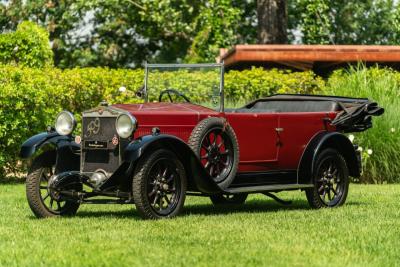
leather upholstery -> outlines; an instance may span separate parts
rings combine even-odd
[[[226,110],[226,112],[245,113],[253,113],[276,112],[322,112],[337,111],[341,110],[341,109],[338,103],[334,101],[306,100],[272,100],[262,101],[262,100],[256,102],[251,106],[240,108],[233,110]]]

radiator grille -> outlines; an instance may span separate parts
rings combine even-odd
[[[81,167],[81,171],[86,172],[93,172],[99,169],[101,169],[111,174],[120,166],[120,145],[113,145],[112,140],[115,136],[120,141],[115,128],[116,117],[108,117],[94,116],[87,117],[83,116],[82,121],[82,144]]]

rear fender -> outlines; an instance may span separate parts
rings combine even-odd
[[[359,177],[361,172],[360,158],[354,146],[348,138],[344,135],[338,132],[329,132],[325,131],[321,132],[314,136],[305,149],[299,164],[298,173],[298,184],[304,184],[313,183],[312,179],[318,154],[323,150],[327,148],[332,148],[337,150],[344,157],[349,171],[349,175],[353,177]]]
[[[41,148],[47,145],[53,146],[56,153],[56,166],[57,172],[72,171],[80,169],[80,146],[74,142],[72,136],[63,136],[54,131],[55,132],[43,132],[32,137],[28,139],[22,144],[20,152],[20,158],[27,159],[31,157]]]
[[[160,134],[158,135],[150,135],[144,136],[130,143],[125,149],[123,157],[124,161],[130,162],[132,171],[137,163],[145,154],[150,153],[156,149],[164,148],[173,151],[184,165],[188,181],[188,190],[197,190],[201,192],[209,194],[222,192],[219,187],[204,169],[199,160],[192,150],[183,140],[171,135]]]

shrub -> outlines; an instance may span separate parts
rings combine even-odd
[[[383,116],[373,119],[373,128],[361,133],[354,134],[354,142],[360,145],[363,150],[365,168],[361,178],[361,182],[369,183],[400,182],[399,171],[400,173],[400,137],[399,133],[400,129],[400,99],[399,97],[400,73],[389,69],[357,67],[347,71],[341,70],[335,72],[329,79],[327,83],[327,93],[330,94],[357,97],[367,97],[379,103],[379,105],[385,108],[385,112]],[[371,154],[368,154],[368,149]]]
[[[231,71],[227,73],[225,81],[225,96],[232,101],[237,101],[241,102],[267,96],[273,94],[281,93],[298,94],[316,94],[320,93],[324,90],[325,82],[321,77],[315,75],[312,71],[298,72],[292,72],[285,70],[272,69],[267,71],[261,68],[253,68],[249,70],[237,71]]]
[[[100,101],[106,100],[112,103],[119,102],[134,102],[139,100],[132,98],[131,92],[142,84],[143,76],[143,70],[111,70],[104,68],[94,68],[63,70],[51,68],[36,69],[12,66],[0,66],[0,171],[16,171],[20,168],[16,163],[18,159],[19,147],[26,138],[45,130],[47,125],[53,125],[56,114],[62,110],[71,110],[79,118],[79,114],[84,110],[98,105]],[[122,86],[129,88],[126,93],[118,93],[118,88]]]
[[[23,141],[29,137],[45,130],[47,125],[53,125],[56,114],[62,110],[68,110],[74,113],[79,120],[81,111],[98,105],[100,101],[106,100],[110,103],[133,103],[143,101],[136,98],[134,93],[143,83],[143,70],[128,70],[124,69],[114,70],[103,68],[79,68],[63,70],[47,67],[42,69],[4,65],[0,65],[0,170],[17,171],[21,169],[17,164],[19,149]],[[233,71],[226,74],[226,94],[228,98],[238,98],[238,100],[245,100],[274,93],[311,93],[320,92],[323,88],[324,84],[321,78],[315,76],[312,72],[294,73],[274,70],[268,71],[258,68],[241,72]],[[190,91],[190,97],[196,97],[196,101],[209,101],[208,96],[202,91],[210,91],[209,86],[214,85],[213,77],[206,73],[191,73],[183,71],[179,74],[193,76],[191,82],[183,83],[172,73],[163,73],[161,79],[168,81],[171,87],[179,90],[185,88],[195,88]],[[165,83],[151,87],[154,91],[152,101],[157,97],[160,90],[165,88]],[[126,87],[126,91],[122,93],[117,90],[122,86]]]
[[[31,67],[44,67],[53,65],[53,53],[50,47],[49,38],[49,33],[44,29],[32,22],[25,21],[18,25],[16,32],[0,34],[0,63],[6,64],[11,63]]]
[[[249,70],[237,71],[230,71],[225,74],[225,87],[224,85],[225,98],[230,105],[237,105],[257,98],[279,93],[289,93],[316,94],[323,91],[325,83],[321,77],[315,75],[312,71],[300,72],[292,72],[285,70],[280,70],[274,69],[270,70],[266,70],[262,68],[253,68]],[[210,102],[210,97],[219,93],[219,86],[220,76],[219,69],[206,69],[198,71],[180,70],[178,71],[168,70],[160,71],[155,70],[149,73],[149,81],[148,85],[150,93],[150,100],[156,100],[160,92],[166,88],[172,88],[180,91],[184,91],[193,102],[201,102],[205,103]]]

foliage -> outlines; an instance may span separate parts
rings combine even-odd
[[[400,21],[399,17],[400,7],[398,1],[390,0],[375,0],[357,1],[339,0],[335,1],[319,0],[314,1],[308,0],[296,0],[289,6],[291,18],[290,24],[293,29],[300,29],[303,36],[302,42],[309,44],[398,44],[400,35]]]
[[[53,55],[49,45],[49,36],[47,31],[31,22],[24,22],[18,25],[17,31],[10,33],[0,34],[0,63],[14,63],[30,67],[43,67],[52,65],[53,59]]]
[[[152,62],[199,61],[214,61],[220,47],[229,47],[239,41],[255,41],[254,22],[254,0],[247,2],[236,0],[202,0],[198,1],[182,0],[162,0],[158,1],[138,0],[70,0],[60,1],[38,0],[13,0],[6,3],[0,3],[0,31],[14,30],[21,20],[31,20],[47,28],[49,30],[56,67],[89,66],[130,67],[139,65],[146,61]],[[250,16],[245,15],[248,11]]]
[[[256,0],[161,0],[157,1],[143,0],[65,0],[61,1],[39,0],[12,0],[0,2],[0,33],[16,30],[17,25],[24,20],[33,21],[49,30],[55,65],[62,68],[81,66],[134,67],[141,65],[144,61],[153,62],[198,62],[213,61],[218,54],[219,48],[228,48],[238,43],[257,43],[257,21]],[[297,0],[288,2],[288,30],[292,41],[308,44],[398,44],[400,37],[400,6],[397,0],[335,1],[321,0]]]
[[[0,167],[14,171],[20,167],[16,165],[20,145],[27,138],[45,130],[47,125],[52,125],[56,114],[62,110],[72,111],[79,118],[82,111],[98,105],[100,101],[105,100],[111,103],[133,103],[141,101],[135,97],[134,93],[143,83],[143,70],[128,70],[124,69],[114,70],[103,68],[79,68],[63,70],[53,68],[35,69],[12,66],[0,66],[0,122]],[[234,101],[244,101],[275,93],[314,93],[319,92],[323,89],[324,83],[321,78],[315,76],[312,72],[296,73],[275,70],[267,71],[260,68],[243,71],[232,71],[226,74],[225,87],[226,97]],[[208,73],[190,73],[182,70],[178,76],[174,73],[156,73],[158,79],[167,82],[170,87],[180,90],[189,90],[189,97],[198,102],[209,102],[209,93],[212,86],[220,86],[215,81],[219,76],[212,76]],[[166,83],[155,85],[149,85],[152,95],[150,100],[156,100],[160,91],[165,88]],[[119,87],[126,87],[126,92],[119,92]],[[176,79],[179,75],[183,79]]]
[[[85,50],[86,48],[81,46],[81,35],[82,29],[88,26],[85,22],[86,9],[84,9],[85,1],[69,0],[56,1],[42,0],[11,0],[4,3],[0,3],[0,31],[6,32],[11,30],[15,30],[20,22],[27,20],[34,22],[44,27],[48,31],[51,42],[51,46],[54,54],[54,61],[55,65],[61,65],[69,62],[76,49],[80,49]],[[77,62],[76,65],[79,65],[78,58],[74,58]]]
[[[312,71],[298,72],[293,72],[282,70],[273,69],[271,70],[265,70],[262,68],[252,68],[251,70],[233,71],[228,72],[225,79],[225,94],[227,99],[231,101],[236,101],[243,102],[255,99],[261,97],[279,93],[286,93],[317,94],[324,90],[325,82],[321,77],[315,75]]]
[[[237,36],[236,29],[239,28],[240,16],[242,12],[237,8],[232,8],[232,0],[210,0],[202,9],[196,21],[195,32],[197,32],[196,36],[193,39],[193,41],[187,55],[187,61],[192,62],[214,62],[216,57],[219,53],[219,49],[225,47],[229,47],[236,43],[237,43]]]
[[[400,163],[400,120],[398,116],[400,112],[400,100],[399,95],[400,77],[400,73],[388,69],[372,68],[369,69],[362,66],[345,71],[341,70],[334,73],[329,79],[327,85],[327,93],[330,94],[357,97],[367,97],[378,102],[379,105],[385,108],[385,112],[383,116],[373,119],[373,128],[361,133],[355,134],[354,142],[361,146],[365,160],[365,165],[364,172],[361,178],[361,182],[378,183],[390,182],[388,183],[399,182]]]
[[[341,208],[315,210],[309,209],[304,192],[298,191],[278,193],[279,197],[294,201],[290,206],[281,205],[261,194],[250,195],[248,200],[243,206],[213,207],[208,197],[187,196],[184,214],[174,219],[157,221],[144,221],[140,219],[132,204],[122,205],[82,205],[75,217],[40,220],[34,218],[26,202],[25,186],[21,184],[0,184],[0,265],[12,267],[51,266],[155,266],[238,266],[380,266],[397,266],[400,253],[400,214],[398,200],[400,193],[400,185],[350,185],[350,190],[346,204]]]
[[[56,114],[62,110],[71,110],[78,116],[84,110],[98,105],[100,101],[106,100],[112,103],[129,101],[134,102],[130,93],[143,83],[143,70],[111,70],[103,68],[72,69],[63,71],[52,68],[36,69],[11,66],[0,66],[0,168],[0,172],[17,170],[22,166],[16,165],[20,146],[24,140],[33,135],[44,131],[47,125],[53,125]],[[123,86],[129,89],[126,93],[119,93],[118,89]]]
[[[299,18],[299,25],[301,29],[303,36],[303,42],[309,44],[330,44],[330,35],[332,31],[332,22],[329,16],[329,7],[330,0],[297,0],[297,6],[302,12],[298,12]]]

